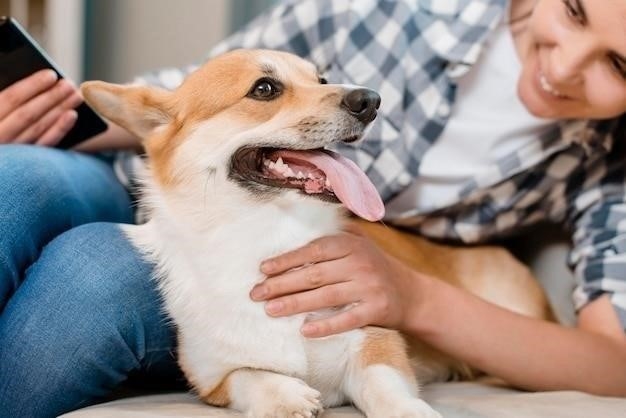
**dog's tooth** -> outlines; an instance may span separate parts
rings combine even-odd
[[[269,168],[272,169],[276,169],[276,164],[274,162],[270,161],[268,165]]]
[[[305,175],[301,172],[303,171],[298,171],[297,175],[295,176],[299,179],[304,179],[305,177]]]
[[[330,188],[331,185],[329,180],[328,179],[327,177],[325,180],[325,186],[326,188]]]
[[[284,163],[282,159],[282,157],[279,157],[276,162],[276,165],[280,167],[281,167],[285,164]]]
[[[295,174],[292,169],[287,166],[283,174],[286,177],[294,177],[295,175]]]
[[[270,167],[272,163],[271,160],[266,159],[265,158],[263,162],[264,166],[269,167]]]

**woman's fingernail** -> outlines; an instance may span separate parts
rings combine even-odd
[[[42,75],[45,79],[47,81],[54,81],[58,79],[58,75],[57,74],[54,70],[48,69],[42,71]]]
[[[272,270],[274,264],[271,260],[267,260],[262,262],[260,267],[262,271],[266,272]]]
[[[262,299],[266,296],[267,292],[265,288],[261,286],[256,286],[258,287],[253,288],[251,294],[252,299],[256,300],[260,300]]]
[[[78,115],[76,111],[75,110],[71,110],[67,112],[67,119],[68,123],[71,122],[75,122],[78,117]]]
[[[313,335],[317,332],[317,326],[311,323],[305,323],[301,328],[301,332],[304,336],[308,336]]]
[[[280,312],[283,308],[283,303],[280,301],[271,301],[266,304],[266,311],[271,314],[275,314]]]

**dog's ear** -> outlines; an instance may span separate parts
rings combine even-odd
[[[80,89],[85,101],[99,113],[108,119],[123,127],[143,140],[157,128],[170,122],[173,116],[168,113],[168,104],[171,93],[165,90],[149,87],[133,85],[122,85],[107,83],[99,81],[89,81],[81,84]]]

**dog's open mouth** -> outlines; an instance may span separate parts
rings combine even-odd
[[[340,202],[357,215],[367,220],[374,221],[380,220],[384,214],[384,206],[375,188],[371,182],[354,162],[334,152],[322,149],[308,150],[293,150],[270,148],[242,148],[233,155],[232,169],[237,175],[246,180],[273,187],[298,189],[308,195],[312,195],[325,200]]]

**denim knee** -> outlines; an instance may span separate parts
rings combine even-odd
[[[0,311],[10,296],[19,285],[25,269],[36,260],[42,247],[56,236],[71,228],[85,223],[101,221],[114,222],[132,222],[133,212],[128,193],[117,180],[112,168],[104,162],[92,156],[43,147],[20,145],[0,145]]]
[[[175,369],[176,365],[174,357],[174,333],[167,320],[155,284],[151,278],[152,266],[141,259],[126,239],[117,225],[105,223],[92,223],[75,228],[61,235],[45,247],[38,261],[29,268],[24,281],[9,302],[0,319],[0,412],[0,416],[20,417],[53,416],[95,402],[124,380],[130,372],[151,367]]]

